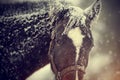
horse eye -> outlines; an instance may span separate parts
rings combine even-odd
[[[56,40],[56,42],[57,46],[59,46],[63,44],[63,41],[60,39]]]
[[[59,40],[57,40],[57,44],[60,44],[62,42]]]

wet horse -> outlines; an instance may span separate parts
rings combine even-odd
[[[53,6],[55,8],[51,11],[49,3],[44,1],[37,4],[38,8],[36,10],[36,3],[13,4],[9,6],[8,4],[1,4],[4,6],[0,6],[0,10],[2,10],[0,14],[0,62],[1,66],[0,71],[0,79],[3,80],[23,80],[31,74],[36,70],[44,66],[50,62],[52,70],[56,76],[56,80],[74,80],[78,78],[78,80],[81,80],[85,72],[85,68],[87,67],[89,51],[90,51],[93,45],[93,41],[90,29],[90,25],[94,18],[99,14],[100,6],[100,2],[101,1],[97,0],[93,5],[85,10],[83,10],[77,7],[71,6],[66,6],[61,4],[57,4]],[[9,12],[12,14],[8,14]]]

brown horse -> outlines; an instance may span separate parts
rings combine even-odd
[[[51,39],[52,37],[51,43],[49,49],[49,56],[51,64],[52,70],[54,72],[56,80],[82,80],[85,73],[85,70],[87,66],[88,62],[89,53],[91,49],[93,46],[93,40],[90,28],[91,28],[91,23],[94,19],[99,13],[100,12],[101,4],[100,0],[98,0],[88,8],[84,10],[83,10],[78,7],[70,6],[64,9],[54,16],[53,25],[54,26],[56,26],[52,33]]]
[[[91,23],[95,17],[99,14],[101,5],[99,0],[96,1],[93,5],[88,8],[84,10],[80,9],[79,7],[71,6],[60,3],[60,2],[56,3],[57,0],[39,0],[41,1],[37,3],[29,2],[22,3],[8,4],[1,4],[0,2],[0,80],[24,80],[35,71],[39,68],[41,68],[50,62],[51,63],[52,71],[54,72],[56,80],[80,80],[82,79],[86,69],[88,62],[89,51],[90,51],[93,45],[93,40],[90,28]],[[29,80],[37,80],[33,78]],[[48,52],[49,54],[49,59],[48,56]],[[42,72],[41,74],[38,76],[41,76]]]

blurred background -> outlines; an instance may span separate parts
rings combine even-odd
[[[101,0],[102,2],[102,8],[101,13],[97,22],[96,20],[96,23],[94,23],[92,28],[91,29],[93,34],[94,42],[94,47],[91,52],[90,55],[89,59],[89,63],[86,71],[85,80],[120,80],[120,0]],[[61,0],[72,4],[72,5],[82,7],[80,8],[84,9],[90,6],[95,0]],[[0,0],[0,3],[12,3],[16,2],[31,1],[40,1],[38,0],[5,0]]]
[[[118,0],[101,0],[102,2],[102,9],[98,19],[93,25],[91,30],[93,34],[94,42],[94,47],[91,52],[90,55],[89,59],[89,63],[86,71],[85,80],[120,80],[120,1]],[[83,9],[87,8],[88,6],[92,4],[95,0],[75,0],[77,1],[73,2],[73,6],[74,5],[80,6]],[[70,0],[66,0],[69,1],[70,3]],[[71,0],[71,4],[72,2],[72,0]]]
[[[92,29],[94,40],[94,47],[91,52],[89,59],[89,63],[87,68],[85,80],[120,80],[120,1],[118,0],[101,0],[102,2],[102,8],[98,21],[94,24],[93,25]],[[94,0],[81,0],[80,4],[77,4],[84,9],[94,2]]]

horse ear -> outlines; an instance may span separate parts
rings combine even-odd
[[[101,0],[98,0],[94,2],[91,6],[84,10],[84,14],[85,14],[87,19],[89,20],[87,21],[92,21],[95,17],[99,15],[101,8]]]

